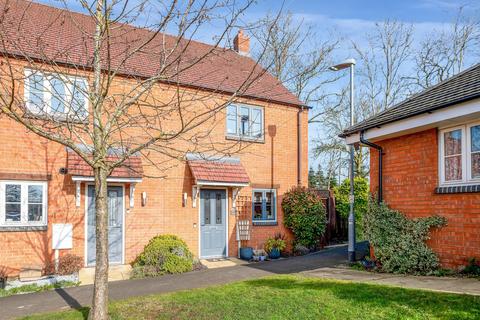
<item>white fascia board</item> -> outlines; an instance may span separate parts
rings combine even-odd
[[[142,178],[120,178],[110,177],[112,178],[107,178],[107,182],[118,183],[140,183],[142,182]],[[72,176],[72,181],[76,181],[93,182],[95,177],[78,176]]]
[[[201,180],[197,180],[197,185],[201,187],[204,186],[224,186],[230,187],[228,186],[237,187],[245,187],[249,185],[249,183],[243,183],[217,182]]]
[[[422,114],[387,124],[378,127],[365,130],[364,138],[368,140],[376,141],[425,130],[437,127],[442,127],[476,119],[480,119],[480,99],[476,99],[467,102],[447,107],[427,113]],[[345,138],[347,144],[354,144],[360,142],[360,133],[354,133]]]

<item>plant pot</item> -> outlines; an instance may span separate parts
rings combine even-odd
[[[280,250],[277,248],[272,248],[269,253],[269,257],[272,259],[276,259],[280,258]]]
[[[249,247],[243,247],[245,248],[240,248],[240,259],[246,260],[248,261],[252,259],[253,255],[253,248]]]
[[[6,285],[6,279],[4,278],[0,278],[0,289],[5,289]]]

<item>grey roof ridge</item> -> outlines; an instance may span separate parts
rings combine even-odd
[[[408,102],[413,100],[449,82],[454,80],[468,72],[479,67],[480,67],[480,62],[474,65],[445,80],[440,82],[417,93],[412,95],[406,99],[398,103],[391,107],[384,110],[379,113],[372,116],[354,125],[343,130],[339,137],[344,138],[350,134],[355,133],[364,129],[369,129],[380,124],[360,129],[362,125],[372,119],[382,115],[400,107]],[[427,112],[429,111],[422,111],[422,112],[415,114],[410,115],[405,117],[406,118],[423,113]],[[405,118],[401,118],[385,123],[391,123]],[[442,104],[438,107],[442,108]],[[447,106],[452,103],[444,105]]]

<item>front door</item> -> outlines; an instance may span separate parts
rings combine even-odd
[[[109,252],[109,264],[121,264],[123,255],[123,188],[119,186],[109,186],[107,190],[108,198],[108,230]],[[95,265],[96,256],[95,217],[95,188],[91,184],[88,188],[88,203],[87,226],[87,265]]]
[[[226,190],[202,189],[200,193],[200,226],[200,237],[201,250],[200,255],[202,258],[217,257],[226,257]]]

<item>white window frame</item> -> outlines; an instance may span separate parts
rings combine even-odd
[[[276,189],[253,189],[252,192],[252,221],[255,222],[277,222],[277,196]],[[254,216],[255,193],[255,192],[262,192],[262,216],[266,206],[265,196],[266,192],[272,192],[273,194],[272,204],[272,208],[274,216],[274,219],[255,219]]]
[[[41,181],[30,181],[8,180],[0,180],[0,232],[2,227],[19,227],[42,226],[47,226],[48,220],[48,187],[47,182]],[[5,221],[6,217],[5,207],[6,205],[6,192],[5,194],[7,184],[15,184],[21,186],[21,217],[20,221],[11,221],[9,222]],[[32,186],[30,185],[42,186],[42,221],[28,221],[28,186]]]
[[[239,139],[252,140],[259,140],[263,141],[264,137],[264,123],[265,117],[264,108],[262,107],[244,104],[234,103],[225,108],[226,112],[225,123],[226,127],[225,128],[225,133],[227,137],[231,137]],[[239,112],[241,107],[249,109],[249,131],[248,135],[240,134],[241,122],[240,115],[239,117]],[[236,107],[236,114],[237,120],[236,133],[228,133],[228,108],[232,106]],[[260,111],[261,118],[260,121],[260,136],[252,136],[251,128],[252,126],[252,110],[256,110]]]
[[[446,128],[439,130],[439,170],[440,186],[467,185],[471,185],[480,183],[480,178],[472,178],[471,165],[471,135],[470,131],[472,127],[480,125],[480,122],[475,122],[459,125],[452,127]],[[461,144],[462,150],[462,179],[453,181],[446,181],[445,178],[445,155],[444,157],[445,147],[444,134],[456,130],[461,130],[462,134],[462,140]]]
[[[64,118],[67,116],[73,116],[70,106],[71,106],[73,97],[73,82],[78,81],[83,82],[86,92],[89,92],[89,88],[88,81],[83,77],[52,73],[29,69],[25,69],[24,94],[24,99],[27,109],[31,114],[40,116],[44,115],[53,116],[56,118]],[[38,111],[38,108],[30,103],[30,77],[34,75],[38,75],[43,77],[43,86],[44,90],[43,92],[46,111]],[[51,109],[52,94],[51,81],[54,78],[64,81],[65,89],[65,102],[64,106],[65,108],[64,112],[53,113]],[[87,96],[85,96],[85,104],[83,107],[85,111],[85,118],[80,118],[77,114],[72,120],[78,117],[76,120],[84,120],[88,118],[89,110],[89,100]]]

